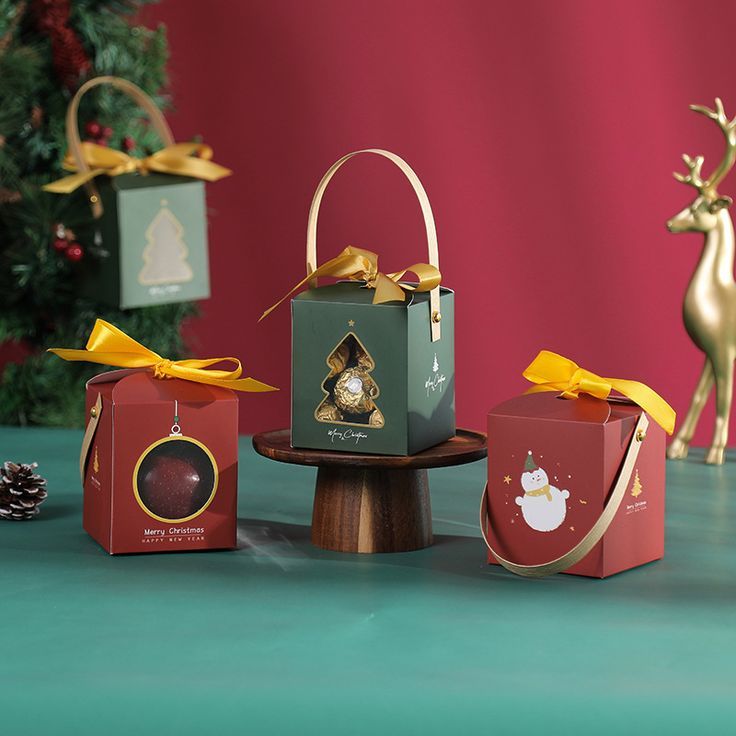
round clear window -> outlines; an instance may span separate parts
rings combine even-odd
[[[157,520],[167,522],[185,522],[201,514],[213,500],[217,487],[217,466],[211,452],[201,443],[191,438],[179,436],[173,436],[159,440],[147,448],[138,460],[133,477],[134,492],[138,502],[145,512]]]

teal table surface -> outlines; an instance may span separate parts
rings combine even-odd
[[[26,523],[0,521],[2,640],[0,647],[0,731],[3,735],[232,734],[442,734],[446,733],[547,734],[732,734],[736,691],[736,462],[718,468],[701,465],[702,453],[685,462],[668,464],[667,554],[663,560],[602,581],[561,575],[538,581],[517,578],[486,563],[476,519],[486,463],[430,471],[436,545],[418,552],[367,556],[330,553],[310,546],[309,529],[315,469],[277,464],[255,455],[246,436],[241,438],[239,549],[233,552],[158,554],[110,557],[82,531],[77,459],[81,433],[63,430],[0,428],[0,459],[38,462],[49,483],[49,496],[38,519]]]

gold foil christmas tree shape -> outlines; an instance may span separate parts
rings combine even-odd
[[[638,468],[635,472],[635,476],[633,484],[631,491],[631,495],[636,498],[643,492],[643,487],[639,477]]]
[[[315,417],[318,421],[354,425],[365,425],[380,429],[385,423],[384,416],[374,403],[380,392],[376,381],[370,374],[375,368],[375,363],[369,353],[352,332],[347,334],[326,358],[326,363],[330,370],[323,382],[322,387],[325,397],[315,411]]]
[[[144,265],[139,275],[139,283],[148,286],[190,282],[194,275],[188,260],[188,249],[184,239],[184,228],[167,205],[166,200],[162,200],[160,210],[146,230],[147,244],[142,253]]]

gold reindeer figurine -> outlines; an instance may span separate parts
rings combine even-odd
[[[666,223],[670,232],[699,232],[704,234],[705,242],[700,259],[686,291],[683,304],[683,318],[687,332],[697,347],[705,353],[705,363],[685,419],[667,452],[670,459],[685,458],[703,408],[715,383],[716,395],[716,419],[713,439],[704,461],[710,464],[722,464],[724,460],[733,392],[734,360],[736,356],[736,283],[734,279],[734,228],[727,208],[733,203],[730,197],[718,194],[717,187],[731,169],[736,158],[736,119],[728,121],[722,103],[717,97],[714,110],[698,105],[690,105],[691,109],[715,121],[727,141],[725,155],[711,176],[704,181],[701,171],[704,160],[701,155],[694,158],[682,155],[689,172],[685,175],[674,173],[677,180],[695,188],[698,193],[694,201]]]

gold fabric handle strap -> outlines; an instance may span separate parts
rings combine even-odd
[[[98,392],[97,401],[90,411],[90,416],[83,439],[80,454],[79,466],[82,485],[84,485],[86,464],[89,452],[102,412],[103,405],[101,396]]]
[[[68,151],[75,163],[77,171],[83,174],[89,172],[90,168],[84,156],[80,138],[77,118],[79,105],[82,97],[91,89],[103,84],[109,84],[130,96],[147,114],[155,130],[165,147],[174,145],[174,139],[168,124],[161,112],[148,95],[136,85],[131,82],[115,76],[100,76],[89,80],[79,88],[68,106],[66,118],[66,130]],[[103,210],[98,191],[93,181],[87,181],[85,185],[90,201],[94,218],[98,218],[102,215]]]
[[[306,256],[307,276],[317,271],[317,248],[316,241],[319,210],[327,185],[340,167],[351,158],[364,153],[373,153],[392,161],[404,174],[410,182],[419,201],[425,224],[427,239],[429,264],[439,269],[438,241],[434,219],[428,196],[419,178],[406,161],[397,155],[382,149],[364,149],[347,154],[334,163],[325,174],[317,187],[311,204],[308,218]],[[433,342],[439,340],[441,336],[440,288],[438,286],[430,291],[430,316],[431,338]],[[316,278],[310,284],[316,287]]]
[[[575,547],[556,559],[537,565],[520,565],[505,559],[493,549],[488,539],[487,530],[489,521],[487,500],[488,490],[487,482],[482,496],[480,510],[480,523],[482,535],[489,550],[500,564],[508,570],[520,576],[538,578],[564,571],[581,561],[601,540],[612,522],[623,500],[631,478],[641,445],[645,437],[649,422],[646,414],[642,412],[636,424],[632,438],[626,452],[616,483],[609,499],[601,515],[590,530]]]

